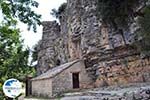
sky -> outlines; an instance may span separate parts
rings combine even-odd
[[[42,15],[42,19],[40,20],[45,21],[51,21],[56,19],[51,15],[50,14],[51,10],[54,8],[58,9],[57,8],[63,3],[67,1],[65,0],[34,0],[37,1],[39,3],[39,7],[33,10],[36,12],[37,12],[37,13]],[[27,46],[31,48],[32,50],[32,48],[36,43],[37,45],[37,42],[41,39],[42,35],[42,26],[38,27],[37,29],[37,33],[35,33],[31,31],[27,31],[27,26],[25,24],[19,23],[18,22],[18,26],[21,30],[21,35],[23,40],[24,38],[24,43],[26,48]]]

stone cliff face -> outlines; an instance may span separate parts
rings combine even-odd
[[[96,51],[97,47],[98,44],[99,46],[100,40],[100,22],[97,17],[96,14],[96,1],[83,0],[79,0],[71,1],[73,0],[68,0],[67,11],[66,11],[68,14],[69,15],[68,18],[67,23],[68,21],[68,31],[70,42],[69,46],[70,54],[72,59],[80,58],[84,57],[82,56],[87,54],[87,53]]]
[[[68,56],[67,51],[68,51],[66,46],[68,45],[64,44],[67,42],[65,41],[66,35],[61,33],[61,31],[60,31],[62,27],[60,27],[60,25],[55,21],[46,21],[42,23],[43,27],[43,33],[42,40],[39,42],[38,47],[38,63],[37,72],[38,72],[37,74],[39,75],[54,67],[64,63],[68,61]]]
[[[83,59],[85,63],[87,72],[89,73],[89,76],[93,78],[93,85],[98,86],[121,84],[132,82],[138,82],[149,81],[150,73],[150,67],[149,69],[150,62],[148,58],[141,59],[139,53],[135,47],[131,45],[134,40],[134,24],[131,25],[131,29],[127,31],[123,32],[115,32],[107,25],[102,24],[97,14],[97,0],[67,0],[67,6],[65,10],[61,15],[60,20],[60,26],[55,22],[43,22],[43,37],[39,45],[38,62],[38,70],[39,74],[43,73],[49,69],[60,64],[67,62],[71,60],[79,59]]]

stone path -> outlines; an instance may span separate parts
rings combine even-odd
[[[67,93],[64,94],[63,97],[56,99],[32,99],[34,98],[26,99],[23,100],[150,100],[150,84],[137,84],[139,85],[134,86],[136,85],[129,85],[125,87],[120,86],[118,87],[110,87],[91,89],[85,90],[81,92],[77,92]]]
[[[141,86],[132,86],[124,88],[118,87],[110,89],[112,88],[104,88],[89,90],[82,92],[68,93],[64,94],[64,97],[60,99],[63,100],[150,100],[150,85],[145,85]]]

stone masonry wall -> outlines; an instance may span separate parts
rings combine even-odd
[[[36,97],[51,97],[52,95],[52,83],[51,79],[45,79],[43,80],[36,80],[32,81],[32,95]]]
[[[141,59],[139,55],[133,55],[129,56],[125,56],[117,58],[113,57],[116,59],[108,59],[104,61],[100,61],[99,63],[99,67],[97,69],[97,76],[96,84],[95,84],[97,87],[102,86],[119,85],[125,85],[129,83],[147,82],[150,82],[150,59],[146,58],[145,59]]]
[[[53,96],[54,96],[61,93],[65,91],[68,91],[73,90],[72,76],[72,72],[73,73],[79,72],[79,84],[80,88],[90,88],[92,87],[92,83],[93,83],[90,77],[88,77],[88,75],[85,69],[84,63],[83,62],[79,62],[75,64],[66,70],[65,70],[59,74],[54,77],[52,82],[53,92]]]

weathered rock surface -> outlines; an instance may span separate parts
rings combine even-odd
[[[121,86],[115,87],[117,86],[115,86],[100,88],[88,90],[85,90],[81,92],[77,92],[67,93],[63,95],[65,96],[60,99],[62,100],[150,100],[150,85],[146,84],[135,84],[137,85],[133,84],[135,85]]]
[[[134,41],[134,35],[135,27],[134,22],[128,31],[123,32],[113,30],[107,25],[102,24],[97,14],[97,0],[67,0],[67,6],[65,10],[62,14],[60,18],[60,25],[55,22],[43,22],[43,36],[41,41],[39,45],[38,62],[38,74],[44,73],[49,69],[63,63],[70,61],[70,60],[83,59],[85,63],[86,69],[89,75],[93,80],[93,86],[97,87],[104,86],[120,84],[126,84],[136,82],[150,82],[150,58],[141,58],[139,51],[132,44]]]
[[[38,75],[39,75],[45,72],[49,69],[53,67],[57,66],[64,63],[68,61],[67,56],[68,56],[67,53],[68,53],[66,49],[68,48],[66,46],[65,42],[66,44],[65,37],[66,39],[65,34],[62,34],[60,30],[61,30],[61,28],[59,24],[55,21],[46,21],[42,23],[43,27],[43,34],[42,39],[39,43],[38,48],[38,65],[37,69]]]

